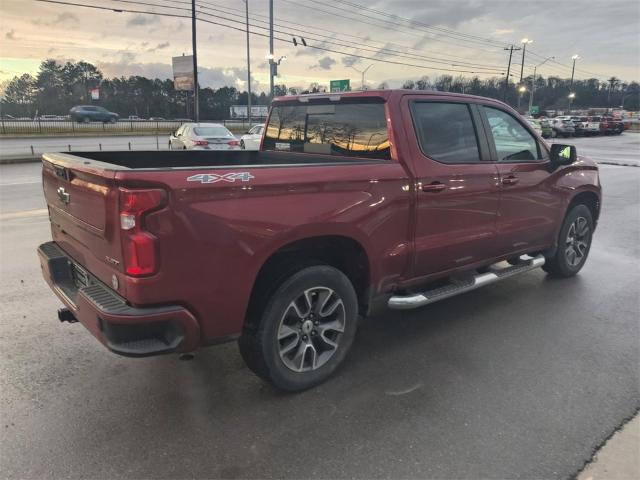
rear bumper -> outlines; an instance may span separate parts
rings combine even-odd
[[[94,277],[70,257],[54,242],[48,242],[37,248],[44,278],[54,292],[79,321],[104,345],[110,350],[120,355],[138,357],[158,355],[173,352],[184,352],[191,351],[198,347],[200,340],[200,330],[198,322],[192,314],[182,306],[174,305],[155,307],[136,308],[128,305],[125,299]]]

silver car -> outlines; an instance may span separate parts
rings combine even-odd
[[[188,150],[240,150],[240,142],[226,127],[220,124],[208,123],[185,123],[178,130],[170,135],[169,140],[169,149]]]

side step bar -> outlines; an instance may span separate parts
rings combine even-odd
[[[519,263],[505,267],[500,267],[495,264],[489,267],[489,272],[476,274],[467,278],[460,280],[452,280],[449,284],[419,293],[400,296],[392,296],[388,301],[389,308],[403,310],[416,308],[463,293],[473,290],[485,285],[535,269],[544,265],[545,259],[543,255],[538,255],[535,257],[524,255],[519,258]]]

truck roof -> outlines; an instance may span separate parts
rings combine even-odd
[[[416,95],[428,97],[431,96],[448,96],[460,98],[479,99],[486,99],[500,102],[494,99],[473,95],[450,92],[431,90],[392,89],[376,89],[374,90],[343,92],[329,92],[281,96],[274,98],[274,103],[289,102],[297,100],[302,103],[312,100],[329,99],[334,101],[338,101],[342,98],[360,98],[375,97],[382,98],[386,100],[393,95]]]

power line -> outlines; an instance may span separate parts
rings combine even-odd
[[[379,54],[385,52],[391,52],[391,56],[405,58],[412,60],[426,60],[430,62],[451,66],[459,66],[467,68],[473,68],[477,70],[481,73],[486,70],[489,73],[496,73],[502,67],[495,65],[478,64],[462,61],[452,61],[421,55],[408,54],[405,52],[400,52],[386,48],[371,48],[367,45],[355,42],[348,44],[337,42],[326,36],[315,34],[311,34],[303,31],[303,35],[308,38],[328,44],[346,48],[357,48],[361,50]],[[175,10],[191,12],[191,9],[166,5],[138,0],[112,0],[121,3],[164,8]],[[244,25],[245,21],[236,20],[223,16],[204,12],[197,10],[199,14],[232,22]],[[295,36],[294,33],[281,30],[273,30],[278,33]],[[250,24],[252,27],[266,30],[268,29],[254,24]],[[228,15],[234,15],[240,17],[240,15],[231,13],[219,12]],[[262,23],[266,23],[259,20],[254,20]],[[325,38],[312,38],[317,36]],[[208,9],[214,11],[218,10]]]
[[[383,63],[405,66],[430,70],[454,72],[455,73],[470,73],[474,74],[481,73],[501,73],[499,72],[486,72],[467,70],[448,69],[408,63],[371,57],[358,54],[331,49],[315,45],[308,44],[307,48],[343,55],[370,60]],[[143,10],[125,9],[83,4],[59,0],[33,0],[39,2],[81,7],[101,10],[154,15],[178,18],[191,18],[191,15],[181,15],[169,13],[151,12]],[[243,32],[246,32],[246,28],[241,28],[209,20],[198,18],[199,21]],[[250,30],[250,34],[267,38],[270,36]],[[278,37],[273,38],[277,40],[289,44],[291,40]]]
[[[321,12],[330,15],[359,22],[365,24],[380,28],[414,36],[416,35],[416,31],[401,30],[397,28],[391,28],[390,25],[402,28],[408,28],[401,25],[361,14],[357,12],[354,12],[336,7],[332,7],[333,10],[339,10],[354,15],[358,15],[383,23],[374,23],[363,20],[359,18],[350,17],[331,11],[318,8],[319,7],[299,3],[291,0],[280,0],[280,1],[313,10],[315,12]],[[472,48],[468,45],[457,43],[450,40],[444,40],[440,38],[430,38],[431,41],[460,46],[467,48]],[[475,48],[491,53],[497,53],[493,50],[490,50],[478,48],[476,44]],[[469,40],[456,39],[462,41],[467,41]],[[479,42],[471,42],[477,44]],[[502,48],[503,44],[499,46]]]
[[[417,56],[422,53],[422,50],[390,42],[382,42],[356,35],[345,33],[336,32],[336,31],[281,19],[279,24],[275,24],[287,28],[291,28],[295,30],[301,31],[303,30],[288,26],[291,25],[303,27],[307,30],[317,30],[330,33],[337,37],[332,37],[322,34],[316,34],[327,38],[348,37],[380,44],[386,47],[393,47],[403,49],[402,53],[408,53],[408,51],[413,51],[418,52]],[[213,11],[218,11],[221,9],[242,12],[242,10],[227,6],[209,2],[199,1],[200,8]],[[448,54],[449,58],[455,58],[467,61],[469,58]],[[253,13],[251,15],[256,22],[255,17],[259,17],[268,19],[268,16]],[[436,57],[431,57],[440,60],[445,60],[444,58]],[[229,14],[228,12],[220,12],[222,13]],[[353,41],[351,40],[342,40],[345,41]],[[260,23],[267,23],[263,21]]]

